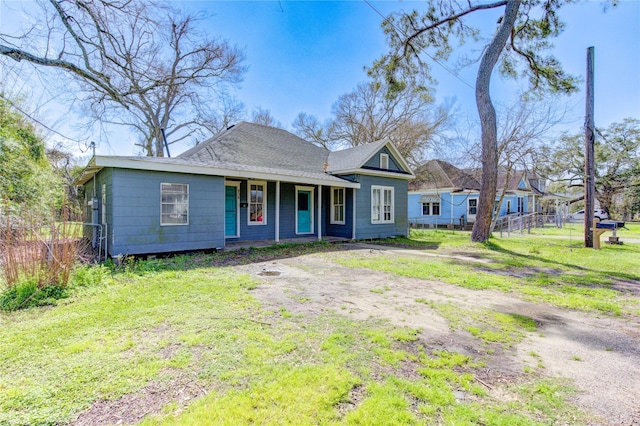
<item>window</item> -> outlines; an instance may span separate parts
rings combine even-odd
[[[189,184],[167,183],[161,183],[161,226],[172,225],[188,225],[189,215]]]
[[[248,222],[249,225],[262,225],[266,224],[266,183],[264,182],[248,181],[248,192],[249,206],[248,215],[249,213]]]
[[[524,211],[524,198],[522,197],[518,197],[517,200],[517,208],[518,213],[523,213]]]
[[[511,209],[511,200],[507,200],[507,205],[506,203],[507,209],[507,214],[511,214],[512,210]]]
[[[394,188],[390,187],[372,186],[371,207],[372,205],[371,214],[371,223],[394,223]]]
[[[345,224],[345,209],[344,211],[345,203],[345,188],[331,188],[331,217],[330,224]]]
[[[476,215],[477,213],[477,204],[478,200],[476,199],[468,199],[468,215]]]
[[[381,155],[380,153],[380,169],[384,169],[385,170],[389,169],[389,155],[387,154],[382,153]]]
[[[422,206],[422,215],[427,216],[439,216],[440,214],[440,203],[438,202],[430,202],[428,203],[423,203]]]

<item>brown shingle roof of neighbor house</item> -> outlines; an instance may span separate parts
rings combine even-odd
[[[519,189],[519,185],[524,176],[526,172],[522,171],[512,171],[509,173],[499,173],[497,177],[497,185],[496,183],[497,190],[501,190],[514,191]]]
[[[416,179],[409,183],[409,191],[441,189],[468,190],[480,190],[480,183],[469,174],[445,161],[439,160],[431,160],[426,163],[415,170]]]

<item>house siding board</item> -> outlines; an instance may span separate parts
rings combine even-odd
[[[408,191],[408,182],[405,180],[374,176],[358,175],[357,178],[361,185],[361,189],[356,192],[356,239],[370,239],[385,238],[393,236],[402,235],[406,236],[408,232],[408,217],[407,215],[408,203],[407,195]],[[394,223],[390,224],[371,224],[371,186],[388,186],[394,188]]]
[[[106,168],[99,173],[95,178],[95,197],[98,201],[99,205],[96,223],[101,224],[103,212],[102,195],[102,186],[105,185],[106,193],[106,218],[107,224],[111,224],[113,216],[112,178],[113,172],[112,168]],[[84,188],[86,196],[86,200],[89,201],[93,198],[94,184],[93,179],[84,184]],[[92,206],[86,206],[87,215],[84,219],[87,223],[93,223],[92,210]],[[110,245],[112,241],[112,231],[108,225],[103,231],[106,233],[105,240]],[[84,227],[85,237],[92,239],[93,226]]]
[[[299,236],[295,234],[295,184],[281,183],[280,223],[280,238],[295,238]],[[314,207],[317,205],[314,199]],[[315,222],[315,210],[314,212],[314,224]]]
[[[437,226],[444,226],[452,223],[452,210],[454,206],[451,201],[451,192],[443,192],[441,193],[428,194],[440,197],[440,215],[422,215],[422,204],[419,199],[426,193],[409,193],[408,198],[409,208],[408,213],[410,221],[414,223]],[[456,224],[454,215],[454,222]]]
[[[389,156],[389,171],[404,172],[404,171],[400,166],[398,161],[386,146],[385,146],[368,160],[363,166],[363,168],[376,169],[380,169],[380,154],[384,153]]]
[[[109,246],[109,254],[142,254],[219,248],[224,246],[224,206],[220,201],[224,193],[224,178],[220,177],[173,173],[153,172],[128,169],[113,169],[112,178],[113,193],[111,206],[113,213],[109,232],[111,239]],[[160,226],[160,183],[183,183],[189,185],[189,225]]]
[[[353,221],[353,199],[354,189],[345,189],[345,224],[331,224],[332,205],[331,204],[331,188],[327,187],[324,192],[323,205],[324,217],[323,224],[324,234],[328,236],[332,236],[350,239],[352,237]]]

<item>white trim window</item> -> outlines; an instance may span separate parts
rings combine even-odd
[[[425,216],[440,216],[440,202],[424,202],[426,203],[422,203],[422,215]]]
[[[478,199],[476,198],[469,198],[468,201],[468,209],[467,211],[469,216],[475,216],[477,213],[477,209]]]
[[[160,222],[161,226],[189,225],[189,185],[176,183],[161,183],[161,213]]]
[[[345,224],[345,188],[333,187],[331,189],[331,217],[330,224]]]
[[[375,186],[371,186],[371,223],[373,224],[394,223],[394,187]]]
[[[524,197],[519,197],[521,196],[517,197],[517,212],[520,213],[524,213]]]
[[[248,225],[266,225],[267,203],[267,186],[265,181],[248,181],[247,190],[248,188]]]
[[[384,153],[381,153],[380,156],[380,169],[387,170],[389,169],[389,155]]]

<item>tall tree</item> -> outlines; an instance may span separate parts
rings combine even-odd
[[[481,57],[475,85],[476,103],[481,124],[482,164],[482,182],[476,219],[472,233],[472,241],[486,241],[490,235],[492,213],[495,200],[498,166],[497,120],[489,89],[493,68],[500,61],[500,70],[504,75],[515,77],[525,74],[529,77],[532,89],[568,92],[576,91],[576,79],[564,73],[553,56],[541,56],[541,52],[552,46],[547,39],[558,35],[563,27],[556,13],[564,0],[505,0],[488,3],[473,4],[466,2],[451,0],[429,3],[425,13],[414,12],[391,16],[382,23],[391,51],[374,63],[369,71],[371,76],[385,80],[393,93],[402,90],[409,80],[429,75],[428,61],[423,60],[428,49],[434,50],[430,56],[436,59],[447,59],[452,51],[450,36],[457,37],[462,44],[467,38],[477,38],[479,30],[467,24],[466,17],[486,10],[499,9],[503,10],[493,37],[485,47]],[[520,61],[525,63],[524,67],[519,66]]]
[[[416,167],[424,162],[428,150],[436,148],[449,124],[452,113],[452,104],[435,106],[432,99],[424,88],[413,85],[409,85],[393,96],[387,96],[388,92],[385,86],[375,82],[359,84],[352,92],[340,96],[332,108],[332,118],[322,124],[317,118],[303,113],[299,114],[292,125],[300,136],[327,148],[339,146],[348,146],[353,147],[387,138],[392,141],[411,165]]]
[[[21,114],[13,110],[10,104],[0,93],[0,206],[5,202],[22,206],[31,210],[43,212],[60,203],[63,198],[62,182],[53,172],[45,153],[45,146],[42,138],[31,123]]]
[[[627,193],[633,195],[637,182],[640,165],[640,120],[632,118],[626,118],[620,123],[613,123],[605,129],[597,129],[595,147],[595,196],[601,207],[609,212],[614,210],[614,200],[616,195]],[[584,139],[582,134],[564,135],[555,146],[550,148],[550,160],[547,165],[546,172],[552,180],[563,183],[566,188],[577,187],[584,188]]]
[[[282,124],[272,115],[270,109],[265,109],[259,106],[253,110],[252,117],[252,122],[258,124],[279,128],[283,128]]]
[[[43,0],[43,25],[35,25],[23,33],[13,34],[0,34],[0,56],[18,61],[25,61],[38,67],[57,69],[74,78],[80,85],[82,92],[79,96],[94,117],[100,121],[133,127],[139,136],[138,146],[149,156],[163,156],[163,142],[160,129],[165,128],[168,139],[173,143],[189,138],[196,138],[212,133],[211,118],[215,113],[211,100],[230,84],[239,82],[245,70],[242,64],[244,57],[242,52],[225,41],[214,39],[199,32],[196,25],[200,15],[184,13],[169,6],[137,0]]]

